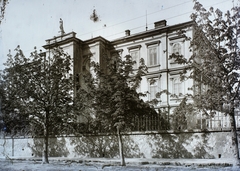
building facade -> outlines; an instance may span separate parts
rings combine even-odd
[[[104,67],[106,60],[105,61],[106,56],[111,57],[118,55],[120,55],[122,58],[127,55],[131,55],[136,62],[135,67],[139,67],[139,60],[143,58],[148,68],[148,74],[144,76],[138,91],[143,92],[149,92],[147,96],[143,100],[151,100],[157,98],[160,102],[154,106],[155,108],[165,114],[164,117],[171,125],[178,116],[174,116],[173,113],[174,108],[179,105],[179,103],[184,94],[191,94],[195,92],[189,89],[194,84],[194,80],[190,80],[181,81],[180,76],[181,73],[186,66],[177,63],[168,57],[173,53],[182,55],[188,59],[192,54],[189,48],[191,43],[178,33],[180,31],[184,31],[187,37],[193,37],[194,31],[193,26],[193,22],[191,21],[170,26],[168,26],[166,20],[162,20],[154,23],[154,29],[149,30],[135,34],[131,34],[130,30],[126,30],[124,36],[114,40],[110,41],[100,36],[84,41],[76,38],[76,33],[73,32],[59,36],[46,40],[46,45],[43,46],[47,51],[56,46],[61,46],[73,59],[72,71],[75,79],[75,92],[82,84],[82,75],[86,72],[91,72],[90,63],[92,61],[98,62],[102,68]],[[198,114],[191,116],[186,116],[186,127],[178,129],[226,129],[230,127],[229,119],[225,115],[218,113],[213,117],[208,117],[204,116],[199,112]],[[163,94],[159,97],[155,94],[164,90],[167,90],[171,94]],[[178,99],[176,96],[172,96],[172,94],[178,95]],[[151,126],[153,124],[147,121],[143,122],[148,122]],[[169,129],[175,129],[174,127]]]

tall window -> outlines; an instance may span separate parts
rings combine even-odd
[[[148,62],[149,66],[151,66],[158,65],[157,50],[157,46],[152,46],[154,47],[149,47],[148,50]]]
[[[139,58],[140,54],[140,51],[141,45],[137,45],[129,47],[128,46],[129,54],[132,58],[132,60],[136,62],[137,63],[133,65],[133,69],[137,69],[139,65],[140,56]]]
[[[151,78],[153,79],[149,79],[149,94],[150,92],[149,100],[152,100],[158,98],[160,97],[156,97],[156,95],[158,91],[158,84],[159,80],[156,78]]]
[[[174,43],[172,46],[172,53],[176,55],[181,55],[182,54],[181,51],[181,47],[180,43]],[[173,57],[170,61],[171,64],[175,64],[176,62],[174,58]]]
[[[110,62],[112,69],[117,69],[118,65],[117,60],[119,56],[120,55],[116,52],[112,53],[111,54],[111,61]]]
[[[134,69],[137,69],[139,65],[139,50],[132,50],[131,49],[130,54],[132,58],[132,60],[136,62],[133,66]]]
[[[176,95],[180,95],[183,94],[182,85],[182,81],[181,83],[180,77],[176,77],[178,78],[173,78],[173,88],[172,93]]]

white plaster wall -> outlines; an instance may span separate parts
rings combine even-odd
[[[33,139],[31,138],[23,138],[19,139],[14,139],[13,143],[14,142],[13,156],[22,157],[32,157],[32,151],[30,147],[31,144],[33,144]]]
[[[184,158],[180,156],[188,156],[181,153],[184,152],[193,157],[191,158],[218,158],[220,153],[222,158],[234,158],[234,149],[232,145],[231,138],[232,132],[213,132],[211,133],[185,133],[175,134],[171,133],[159,134],[155,133],[138,135],[124,135],[123,137],[129,141],[124,142],[124,145],[129,148],[128,153],[136,157],[136,158],[140,157],[151,158],[155,157],[164,158],[164,156],[168,156],[173,157],[176,152],[180,153],[179,158]],[[6,155],[9,157],[34,157],[31,147],[34,146],[32,138],[16,138],[18,139],[4,138],[6,139],[0,138],[0,157],[5,157]],[[86,141],[86,138],[80,137],[65,137],[58,138],[59,140],[63,138],[65,141],[65,145],[63,148],[68,151],[67,157],[89,157],[87,153],[76,154],[75,149],[76,146],[82,147],[84,145],[92,149],[85,149],[86,151],[94,149],[98,149],[99,138],[103,139],[102,143],[110,143],[117,137],[113,137],[109,139],[109,135],[101,136],[90,136],[90,138],[97,138],[96,143],[94,143],[90,146],[87,144],[91,141]],[[112,144],[107,144],[106,151],[109,151],[109,148],[113,147]],[[118,156],[118,149],[115,150],[113,158]],[[74,138],[75,138],[77,144],[71,143]],[[103,140],[108,137],[107,141]],[[63,157],[61,156],[56,156],[54,157]]]
[[[1,157],[12,156],[12,139],[0,139],[0,155]]]

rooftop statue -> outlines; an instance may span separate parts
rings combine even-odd
[[[60,22],[59,20],[60,26],[60,31],[61,35],[65,34],[63,26],[63,21],[60,17]]]

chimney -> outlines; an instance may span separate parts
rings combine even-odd
[[[154,23],[155,28],[158,28],[165,27],[167,22],[166,20],[160,20],[162,21],[158,21]]]
[[[125,30],[125,34],[126,36],[130,36],[130,30]]]

